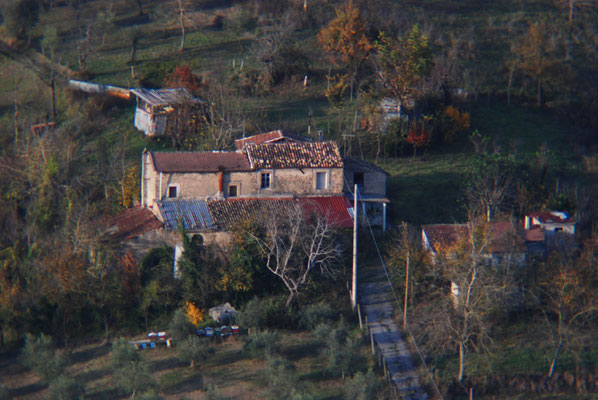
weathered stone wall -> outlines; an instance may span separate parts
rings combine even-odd
[[[342,194],[343,182],[343,173],[341,168],[333,169],[282,169],[239,172],[224,172],[223,187],[224,195],[228,196],[228,186],[233,184],[238,186],[238,196],[259,195],[275,195],[282,194],[295,195],[328,194]],[[160,180],[160,173],[154,170],[150,160],[145,163],[144,180],[144,206],[149,206],[162,198],[167,197],[169,186],[177,186],[177,198],[199,198],[216,196],[218,192],[218,173],[163,173]],[[316,190],[316,172],[326,172],[328,181],[327,188]],[[271,172],[271,189],[265,190],[260,189],[262,172]]]
[[[338,168],[332,169],[286,169],[264,170],[255,172],[255,182],[258,187],[261,173],[271,171],[272,177],[272,190],[259,190],[258,193],[266,194],[267,193],[305,195],[316,194],[338,194],[342,193],[343,181],[342,169]],[[316,174],[319,172],[327,172],[327,188],[316,190]]]
[[[364,187],[360,188],[363,194],[376,195],[382,197],[386,197],[386,176],[383,172],[369,171],[364,171]],[[345,177],[346,185],[345,190],[349,190],[352,191],[354,186],[354,178],[353,173],[347,173]]]

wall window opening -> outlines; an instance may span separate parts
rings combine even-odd
[[[238,186],[236,185],[229,185],[228,192],[229,197],[237,197],[238,195]]]
[[[269,173],[262,173],[261,176],[261,189],[267,189],[271,188],[271,174]]]
[[[364,173],[362,172],[354,172],[353,181],[354,179],[354,184],[358,185],[361,187],[363,187],[364,183]]]
[[[176,198],[178,193],[177,192],[177,187],[175,186],[169,186],[168,189],[168,198]]]
[[[327,173],[325,172],[317,172],[316,175],[316,188],[317,190],[326,189],[327,187]]]

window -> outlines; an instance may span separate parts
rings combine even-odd
[[[317,190],[326,189],[327,187],[327,173],[325,172],[316,172],[316,188]]]
[[[364,183],[364,173],[362,172],[354,172],[353,178],[354,182],[354,184],[358,185],[361,187],[363,187]]]
[[[238,195],[238,186],[236,185],[229,185],[228,192],[229,197],[237,197]]]
[[[262,173],[261,176],[261,184],[260,188],[263,189],[267,189],[271,188],[271,173],[267,172],[268,173]]]
[[[168,189],[168,198],[176,198],[177,196],[177,187],[175,186],[169,186]]]

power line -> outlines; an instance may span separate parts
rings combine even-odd
[[[381,253],[380,249],[373,231],[372,226],[365,210],[364,211],[364,219],[367,221],[369,230],[371,235],[378,255],[383,268],[394,298],[399,308],[401,307],[393,285],[389,275],[388,270]],[[428,377],[433,386],[436,393],[441,400],[445,400],[444,399],[424,359],[423,355],[420,349],[410,328],[408,323],[406,323],[405,328],[412,340],[418,355],[422,363],[422,364],[428,375]],[[355,210],[355,218],[357,218],[357,210]]]

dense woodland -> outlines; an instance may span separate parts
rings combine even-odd
[[[235,233],[228,249],[205,245],[183,235],[185,250],[182,280],[172,279],[173,248],[155,248],[141,261],[124,252],[108,232],[113,216],[139,202],[139,162],[142,150],[231,150],[235,138],[282,128],[314,139],[337,140],[345,155],[374,162],[387,170],[393,232],[380,236],[398,293],[405,289],[404,264],[410,264],[409,321],[436,383],[448,398],[463,397],[472,386],[478,394],[511,398],[508,393],[550,393],[568,398],[592,398],[598,374],[597,330],[598,180],[598,2],[592,0],[510,0],[490,2],[475,0],[279,0],[169,0],[1,0],[0,85],[0,346],[6,351],[45,343],[44,333],[62,347],[90,338],[109,339],[167,326],[176,311],[190,305],[202,310],[225,301],[243,309],[253,297],[254,319],[247,327],[278,329],[315,329],[304,311],[327,299],[319,318],[332,308],[344,310],[346,262],[338,261],[334,280],[317,271],[285,312],[286,291],[281,281],[263,266],[268,255],[261,250],[269,228],[250,221]],[[577,220],[576,245],[518,268],[485,269],[480,257],[488,239],[487,220],[520,219],[527,213],[547,209],[566,211]],[[184,87],[206,102],[201,112],[183,108],[163,138],[147,138],[133,127],[134,100],[75,92],[67,87],[68,78],[132,88]],[[409,231],[420,224],[471,222],[473,234],[441,258],[441,269],[425,256]],[[471,302],[459,309],[450,305],[446,283],[457,279],[470,284]],[[389,121],[379,105],[385,99],[401,112]],[[351,348],[353,338],[323,339],[322,343]],[[292,367],[279,358],[271,367],[291,374]],[[338,293],[339,303],[332,301],[329,292]],[[364,243],[361,252],[375,252]],[[468,264],[467,273],[454,266]]]

